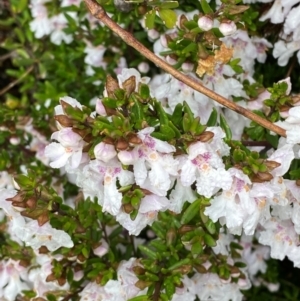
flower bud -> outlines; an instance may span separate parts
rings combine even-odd
[[[116,149],[119,150],[124,151],[122,150],[127,150],[129,146],[128,142],[123,138],[119,138],[116,144]]]
[[[97,99],[96,104],[96,110],[97,114],[99,114],[101,116],[107,116],[107,113],[105,108],[103,104],[101,99]]]
[[[95,158],[104,162],[107,162],[114,158],[117,154],[114,146],[112,145],[101,142],[95,146],[94,151]]]
[[[205,132],[198,136],[197,139],[198,141],[203,142],[207,142],[211,140],[212,140],[213,136],[214,138],[214,133],[209,131],[205,131]]]
[[[237,28],[235,23],[233,21],[227,20],[229,21],[224,21],[220,24],[219,29],[221,33],[225,36],[231,35],[236,32]]]
[[[54,119],[63,127],[71,127],[73,126],[73,122],[70,118],[65,115],[57,115],[53,117],[55,118]]]
[[[49,221],[49,219],[48,212],[44,212],[40,215],[39,215],[38,219],[37,217],[38,225],[41,227],[42,226]]]
[[[147,73],[148,72],[150,68],[148,63],[144,62],[141,62],[138,66],[138,68],[139,72],[143,73]]]
[[[211,17],[209,16],[203,16],[198,19],[198,24],[199,28],[205,31],[208,31],[212,29],[213,27],[213,21]]]

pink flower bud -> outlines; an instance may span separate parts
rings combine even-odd
[[[117,154],[114,146],[103,142],[102,142],[98,144],[97,144],[94,149],[95,158],[104,162],[107,162],[114,158],[116,155]]]
[[[97,99],[96,104],[96,110],[97,114],[101,115],[102,116],[107,116],[107,114],[104,106],[101,100],[102,99]]]
[[[148,29],[148,35],[149,39],[153,41],[159,38],[160,36],[159,32],[158,31],[154,29],[150,29],[149,31]]]
[[[212,29],[213,25],[213,21],[211,17],[207,16],[204,16],[200,17],[198,21],[198,25],[202,30],[207,31],[211,29]]]
[[[143,73],[147,73],[149,70],[149,64],[145,62],[141,62],[138,66],[138,68],[139,72]]]
[[[234,22],[227,20],[229,21],[224,21],[220,24],[219,29],[221,33],[225,36],[231,35],[236,32],[237,28]]]
[[[107,243],[102,239],[101,241],[101,245],[94,249],[93,248],[93,252],[96,256],[103,257],[106,253],[107,255],[108,251],[109,247]]]
[[[183,63],[181,67],[182,67],[182,71],[187,72],[192,72],[194,67],[194,65],[195,64],[186,62],[184,63]]]

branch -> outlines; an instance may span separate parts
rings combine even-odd
[[[166,72],[170,74],[177,79],[197,91],[205,95],[231,110],[232,110],[259,124],[265,128],[278,134],[281,136],[286,137],[286,131],[280,127],[257,115],[251,111],[244,108],[218,94],[202,85],[194,79],[187,76],[175,69],[173,67],[157,56],[138,41],[129,33],[118,25],[108,16],[103,8],[94,0],[84,0],[88,8],[92,15],[98,19],[103,23],[115,33],[127,44],[135,49],[139,52],[145,57],[151,61]]]
[[[30,67],[18,78],[9,84],[4,88],[1,90],[0,91],[0,96],[4,94],[20,82],[33,70],[33,66]]]

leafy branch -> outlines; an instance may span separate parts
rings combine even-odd
[[[128,32],[122,28],[116,23],[107,15],[105,10],[94,0],[84,0],[89,10],[94,17],[98,19],[108,27],[121,38],[124,42],[138,51],[145,57],[151,61],[166,72],[170,74],[177,79],[190,87],[195,90],[205,95],[231,110],[232,110],[259,124],[265,128],[278,134],[281,136],[286,137],[286,133],[284,129],[259,116],[251,111],[244,108],[218,94],[211,90],[212,89],[207,88],[195,80],[187,76],[175,69],[173,67],[157,56],[138,41]]]

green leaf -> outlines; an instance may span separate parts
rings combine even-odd
[[[149,257],[150,258],[154,260],[156,260],[158,255],[156,252],[143,245],[139,245],[138,247],[142,253],[143,253]]]
[[[162,124],[160,128],[160,132],[165,135],[165,136],[167,140],[167,141],[173,139],[175,137],[175,133],[173,129],[169,126],[164,124]]]
[[[154,28],[154,24],[156,13],[156,11],[154,10],[150,10],[152,11],[147,12],[145,16],[145,24],[147,29],[152,29]]]
[[[202,9],[205,14],[212,14],[213,12],[213,11],[210,6],[207,2],[206,0],[202,0],[200,1],[201,7]]]
[[[216,125],[218,114],[217,110],[214,107],[209,118],[206,125],[209,127],[214,126]]]
[[[164,1],[166,2],[162,2],[160,5],[160,8],[165,9],[173,9],[178,7],[179,6],[178,1]]]
[[[192,244],[192,246],[191,250],[192,254],[197,255],[202,253],[203,251],[203,247],[200,241],[196,241],[196,242]]]
[[[226,139],[230,140],[232,139],[232,135],[231,130],[224,116],[222,115],[220,115],[220,125],[221,127],[224,131],[226,135]]]
[[[215,239],[210,235],[206,233],[203,238],[204,238],[204,242],[210,247],[215,247],[216,245],[217,244]]]
[[[168,271],[171,271],[180,267],[184,265],[190,264],[191,263],[189,258],[184,258],[186,259],[183,259],[170,266],[168,269]]]
[[[201,202],[201,201],[200,197],[199,199],[195,200],[185,211],[182,216],[181,220],[181,224],[186,224],[190,222],[196,215],[197,214],[199,214],[199,210]]]
[[[168,298],[171,300],[173,295],[174,295],[175,291],[175,289],[176,289],[174,284],[171,280],[167,279],[164,284],[165,290],[165,292]]]
[[[173,28],[175,25],[177,20],[177,16],[175,12],[169,9],[161,9],[160,11],[159,9],[159,14],[164,24],[167,28]]]

